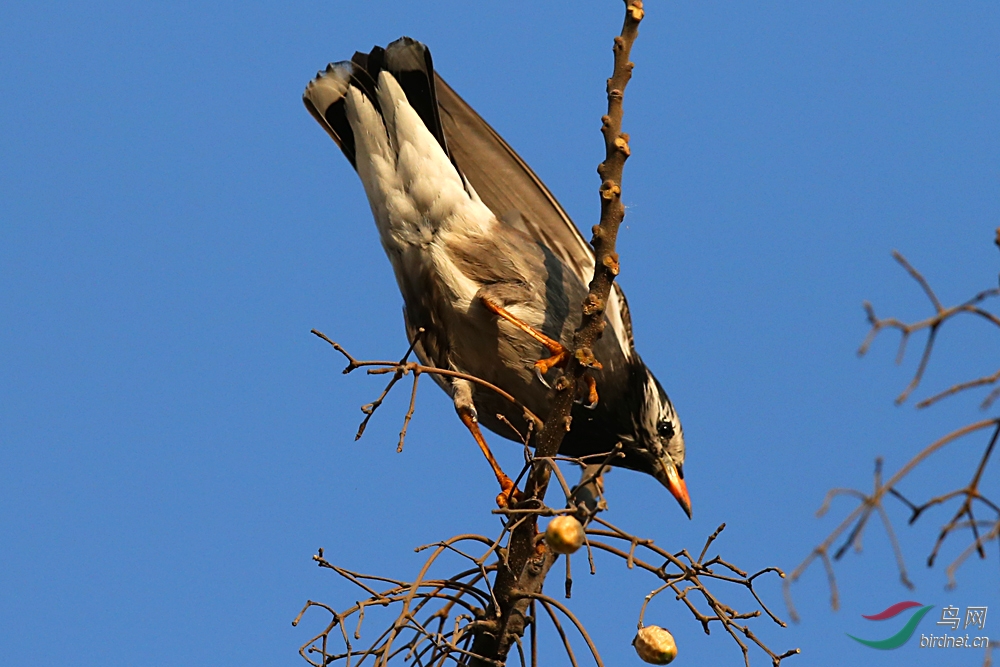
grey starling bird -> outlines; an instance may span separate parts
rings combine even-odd
[[[554,368],[564,364],[594,269],[593,253],[573,222],[540,180],[504,140],[435,73],[428,48],[406,37],[328,67],[307,85],[303,103],[341,149],[363,182],[381,239],[403,297],[406,329],[414,348],[423,364],[475,376],[501,387],[544,420],[548,412],[548,386]],[[666,393],[634,349],[630,316],[624,294],[616,282],[606,309],[606,330],[593,351],[603,367],[594,370],[587,404],[574,405],[572,429],[565,437],[559,453],[575,458],[610,452],[620,441],[624,456],[612,464],[650,474],[666,486],[690,517],[691,506],[683,474],[685,447],[680,421]],[[491,464],[502,488],[498,501],[502,506],[518,492],[490,453],[477,423],[506,438],[521,439],[497,414],[523,433],[527,427],[522,411],[494,393],[468,381],[435,375]]]

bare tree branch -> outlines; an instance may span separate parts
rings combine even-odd
[[[433,550],[415,580],[410,582],[354,572],[328,562],[321,551],[313,558],[319,566],[330,570],[362,589],[369,597],[340,612],[322,603],[309,601],[293,623],[297,624],[313,606],[325,610],[332,618],[325,628],[301,647],[300,654],[313,665],[326,665],[337,662],[360,665],[371,655],[377,667],[386,665],[389,658],[405,653],[418,664],[442,664],[447,660],[463,665],[479,662],[495,665],[503,664],[497,658],[476,651],[474,646],[458,646],[478,632],[496,632],[500,626],[496,613],[495,586],[490,586],[490,576],[496,577],[503,568],[503,537],[508,538],[525,516],[504,525],[500,538],[493,540],[481,535],[460,535],[439,543],[418,547],[418,551]],[[597,516],[598,510],[587,519],[603,527],[586,531],[593,548],[623,561],[627,567],[650,572],[664,583],[644,599],[637,624],[641,627],[650,601],[668,588],[686,606],[707,634],[717,622],[741,649],[745,664],[749,666],[749,641],[766,653],[775,667],[785,658],[799,652],[795,649],[778,654],[761,641],[746,621],[766,615],[782,628],[786,624],[764,604],[754,587],[755,579],[770,572],[785,577],[778,568],[769,567],[750,574],[718,555],[706,560],[706,554],[725,526],[709,536],[698,558],[692,557],[686,549],[673,553],[654,544],[652,540],[637,537]],[[550,618],[572,665],[579,665],[572,644],[559,619],[559,614],[570,621],[583,639],[597,667],[604,665],[595,644],[585,627],[568,607],[544,593],[517,589],[514,596],[540,604]],[[348,620],[357,615],[354,639],[360,641],[366,608],[398,607],[394,621],[364,648],[355,649],[345,629]],[[760,608],[741,613],[721,600],[710,588],[710,583],[733,584],[747,589]],[[472,565],[451,576],[430,576],[431,570],[446,552]],[[331,653],[329,643],[338,628],[343,651]],[[557,512],[542,504],[533,510],[536,516],[548,516]],[[486,546],[481,556],[471,555],[463,544]],[[538,619],[533,614],[526,619],[534,635]],[[706,606],[706,612],[698,608],[692,593]],[[614,545],[615,540],[629,545],[627,550]],[[377,590],[376,584],[390,585],[385,590]]]
[[[627,135],[621,132],[624,91],[634,67],[629,58],[644,12],[641,0],[626,0],[624,24],[620,35],[614,39],[614,70],[607,84],[608,114],[602,118],[602,131],[605,141],[605,159],[598,168],[601,179],[601,221],[595,228],[592,243],[595,253],[595,269],[588,295],[583,305],[583,319],[574,336],[573,351],[564,375],[555,382],[549,398],[550,413],[536,440],[536,453],[539,458],[556,457],[564,435],[570,427],[570,415],[577,386],[587,369],[598,363],[591,350],[604,325],[604,312],[613,281],[619,272],[619,260],[615,248],[618,229],[624,217],[624,207],[621,201],[621,181],[624,164],[630,152]],[[554,559],[548,554],[538,555],[535,548],[536,518],[531,515],[511,536],[508,559],[509,567],[499,570],[495,590],[501,607],[500,624],[496,634],[481,631],[475,636],[474,651],[504,660],[516,636],[522,636],[524,628],[525,597],[515,597],[515,591],[540,592],[544,576]],[[544,498],[549,480],[550,466],[534,466],[525,484],[524,496],[527,500]],[[540,577],[525,577],[525,569],[532,560]],[[539,588],[526,587],[529,582]]]
[[[962,499],[953,516],[941,529],[926,563],[932,567],[948,535],[964,529],[971,531],[972,541],[946,569],[948,587],[954,587],[956,571],[973,552],[985,559],[984,544],[1000,538],[1000,506],[982,493],[981,481],[1000,434],[1000,417],[975,422],[954,430],[923,448],[883,484],[881,480],[881,460],[877,460],[874,489],[869,495],[853,489],[834,489],[828,492],[817,515],[824,515],[834,497],[849,496],[859,499],[859,504],[841,522],[793,571],[784,584],[785,602],[793,619],[798,620],[791,595],[791,585],[801,577],[814,560],[820,560],[825,568],[831,593],[831,605],[835,610],[838,605],[837,585],[830,553],[832,546],[847,532],[843,544],[835,553],[833,560],[839,559],[851,545],[860,551],[861,537],[872,513],[877,512],[888,536],[903,584],[912,587],[907,574],[903,554],[883,503],[887,494],[901,501],[911,513],[908,523],[912,525],[929,509],[956,499]],[[919,285],[932,305],[935,313],[923,320],[909,324],[894,318],[879,318],[869,302],[864,304],[871,329],[858,351],[859,356],[866,354],[872,342],[883,329],[896,328],[901,334],[897,363],[902,361],[910,334],[926,329],[928,334],[920,360],[912,380],[896,400],[897,404],[903,403],[920,384],[931,357],[938,332],[945,323],[963,313],[975,315],[1000,329],[1000,317],[984,308],[983,303],[1000,294],[1000,289],[994,288],[981,291],[967,301],[945,308],[926,279],[898,252],[894,251],[893,256]],[[969,482],[963,487],[935,496],[920,504],[912,502],[899,489],[900,483],[930,456],[956,440],[983,431],[990,431],[990,436]],[[960,382],[917,403],[917,408],[925,408],[943,399],[978,387],[996,384],[1000,379],[1000,371],[971,380]],[[1000,387],[989,394],[980,407],[986,409],[1000,394]],[[987,512],[993,516],[988,520],[976,519],[977,512]],[[988,648],[986,655],[986,665],[992,661]],[[997,229],[997,244],[1000,245],[1000,229]]]
[[[923,320],[910,324],[905,323],[895,318],[882,319],[877,316],[872,305],[867,301],[863,303],[871,329],[857,352],[859,356],[864,356],[879,333],[884,329],[893,328],[901,332],[900,348],[897,357],[897,364],[902,362],[907,341],[912,333],[927,329],[928,336],[920,362],[911,382],[896,399],[897,404],[903,403],[920,384],[930,358],[939,328],[946,322],[962,313],[974,314],[1000,328],[1000,317],[982,308],[979,304],[1000,294],[1000,287],[982,291],[966,301],[950,308],[944,308],[923,276],[897,251],[893,251],[893,256],[918,283],[927,295],[936,311],[933,315]],[[993,375],[958,384],[917,404],[917,408],[924,408],[944,398],[968,389],[995,383],[1000,377],[1000,371]],[[984,402],[984,409],[990,403]]]

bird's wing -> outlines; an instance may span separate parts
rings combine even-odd
[[[529,234],[550,249],[586,284],[592,276],[594,259],[589,246],[575,225],[543,183],[516,153],[440,76],[435,76],[440,115],[448,150],[481,199],[500,218],[513,211],[519,212]]]
[[[537,242],[549,249],[587,286],[593,275],[594,257],[591,248],[573,222],[552,194],[533,171],[490,125],[486,122],[435,72],[435,85],[440,118],[447,148],[454,162],[486,206],[501,219],[513,212],[519,213],[525,230]],[[635,355],[632,337],[632,325],[623,292],[616,282],[611,293],[606,314],[626,358]]]

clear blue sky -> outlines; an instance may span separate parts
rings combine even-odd
[[[341,565],[405,578],[418,567],[412,547],[462,532],[496,532],[494,479],[441,391],[427,382],[402,455],[394,447],[407,396],[393,395],[357,444],[358,406],[375,398],[382,380],[340,375],[341,360],[308,330],[320,328],[361,357],[395,357],[405,348],[399,297],[357,177],[299,101],[304,84],[323,65],[406,34],[427,42],[443,75],[532,164],[584,230],[597,221],[603,90],[623,6],[605,2],[541,3],[7,3],[0,7],[0,658],[3,665],[299,665],[296,650],[321,619],[289,624],[308,597],[348,607],[359,595],[310,562],[317,546]],[[882,314],[916,319],[930,312],[920,292],[889,257],[893,247],[905,253],[950,303],[994,284],[1000,259],[991,239],[1000,219],[1000,7],[986,2],[659,3],[653,0],[642,25],[624,120],[633,148],[623,186],[629,212],[619,246],[640,351],[667,387],[684,420],[694,521],[651,479],[618,470],[608,477],[611,519],[672,549],[696,548],[722,520],[730,525],[717,547],[742,567],[795,566],[850,507],[843,500],[824,521],[813,516],[827,487],[869,485],[873,458],[884,454],[890,471],[934,438],[980,416],[977,396],[953,399],[926,413],[891,404],[916,364],[892,365],[896,339],[888,334],[863,361],[853,353],[866,332],[861,302],[870,298]],[[804,621],[783,631],[758,621],[761,633],[777,650],[800,646],[806,654],[786,664],[976,665],[980,652],[945,656],[913,646],[879,654],[844,637],[891,634],[862,618],[905,598],[937,606],[994,605],[985,629],[1000,636],[996,550],[960,571],[958,590],[945,592],[943,568],[922,565],[948,509],[907,528],[903,508],[891,506],[917,590],[902,589],[880,527],[838,567],[843,609],[832,613],[822,570],[812,569],[794,590]],[[629,645],[639,607],[654,580],[601,560],[595,578],[578,568],[573,606],[589,624],[609,664],[639,664]],[[997,339],[982,323],[969,321],[946,330],[920,396],[996,367]],[[680,605],[663,598],[646,616],[677,634],[682,664],[741,664],[736,646],[717,630],[708,638]],[[963,441],[932,461],[903,488],[923,497],[960,485],[982,445]],[[520,450],[493,437],[502,463],[515,468]],[[785,617],[778,583],[761,591]],[[944,565],[965,546],[964,536],[945,547]],[[735,589],[723,598],[747,608],[747,597]]]

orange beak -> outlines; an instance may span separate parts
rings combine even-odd
[[[679,475],[676,468],[673,464],[666,464],[661,461],[661,463],[666,480],[666,485],[669,491],[679,503],[689,519],[692,517],[691,503],[685,481]]]

